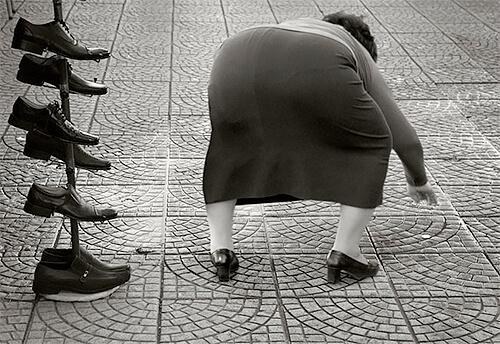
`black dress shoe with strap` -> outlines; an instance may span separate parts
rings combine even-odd
[[[59,58],[56,56],[45,58],[30,54],[24,54],[19,65],[19,69],[16,78],[20,81],[32,85],[41,86],[47,83],[59,88],[60,86],[60,73],[58,64]],[[68,72],[69,76],[68,84],[70,93],[71,92],[89,95],[102,95],[107,93],[107,86],[102,84],[85,80],[72,71],[71,67],[68,63],[69,68]]]
[[[26,140],[23,153],[27,156],[32,158],[46,160],[53,156],[62,161],[65,162],[66,150],[66,143],[58,138],[46,135],[36,130],[34,130],[27,133]],[[108,160],[94,157],[88,153],[79,145],[73,145],[75,164],[76,167],[89,170],[109,170],[111,167],[111,162]]]
[[[8,123],[19,128],[26,130],[33,130],[35,129],[48,135],[56,137],[67,142],[86,145],[95,145],[99,143],[99,137],[81,131],[74,126],[71,122],[67,120],[60,107],[57,100],[45,106],[36,104],[23,97],[18,97],[13,107],[13,110],[9,118]]]
[[[78,194],[73,186],[69,184],[68,188],[43,186],[34,183],[31,187],[28,194],[27,200],[24,206],[24,211],[30,214],[47,217],[51,217],[54,211],[80,221],[103,221],[112,219],[117,217],[117,213],[114,209],[106,208],[97,208],[89,204]]]
[[[80,252],[79,257],[85,262],[98,269],[103,271],[114,272],[119,272],[130,271],[130,266],[127,264],[110,264],[102,261],[93,256],[90,252],[83,247],[78,248]],[[72,260],[73,256],[72,249],[65,249],[47,248],[43,250],[41,261],[48,262],[54,264],[63,264],[67,262]]]
[[[101,48],[88,48],[79,43],[70,32],[68,26],[62,21],[54,21],[43,24],[33,24],[23,18],[19,18],[14,31],[14,37],[12,43],[12,48],[28,51],[38,54],[42,54],[44,50],[48,50],[52,52],[66,57],[71,59],[84,60],[98,60],[107,58],[111,55],[108,50]]]
[[[228,249],[219,249],[211,253],[211,260],[213,264],[217,270],[217,275],[220,282],[225,282],[229,281],[231,272],[236,271],[239,267],[239,263],[237,258],[234,252]]]
[[[126,282],[130,279],[130,271],[114,272],[110,272],[97,269],[87,262],[86,262],[78,256],[73,256],[68,262],[52,262],[40,261],[35,270],[34,279],[32,288],[35,293],[43,295],[52,300],[73,301],[86,301],[102,297],[106,291],[113,291],[119,286]]]
[[[368,262],[368,264],[364,264],[348,256],[341,252],[335,250],[331,250],[327,258],[328,278],[328,282],[335,283],[340,280],[340,271],[342,270],[357,279],[362,279],[368,277],[372,277],[376,275],[379,269],[378,264]]]

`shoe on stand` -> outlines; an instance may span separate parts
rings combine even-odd
[[[74,219],[82,221],[103,221],[112,219],[117,217],[116,210],[108,208],[100,209],[88,204],[77,192],[74,186],[70,185],[66,188],[62,187],[55,187],[43,186],[33,183],[29,191],[26,203],[23,210],[30,214],[39,216],[50,217],[55,212],[59,213]]]
[[[88,133],[83,132],[76,128],[71,122],[67,120],[62,110],[57,101],[55,101],[45,106],[36,104],[23,97],[18,97],[14,104],[12,113],[9,118],[8,123],[14,126],[28,131],[35,129],[48,135],[56,137],[67,142],[86,145],[95,145],[99,143],[99,137]]]
[[[130,271],[130,266],[127,264],[110,264],[102,261],[93,256],[90,252],[83,247],[80,246],[79,250],[80,252],[80,258],[85,262],[90,264],[95,268],[103,271],[114,272],[119,272]],[[45,262],[56,263],[64,263],[72,260],[73,254],[72,249],[65,249],[47,248],[43,251],[41,260]]]
[[[66,154],[65,146],[65,142],[57,138],[46,135],[36,130],[34,130],[27,133],[26,137],[26,141],[23,152],[26,156],[37,159],[48,160],[52,156],[64,162]],[[109,170],[111,167],[111,162],[105,159],[98,158],[94,157],[88,153],[79,145],[73,145],[74,152],[75,166],[79,168],[90,170]]]
[[[19,65],[19,69],[16,78],[21,82],[37,86],[41,86],[45,83],[48,83],[58,88],[60,84],[60,73],[57,62],[60,59],[56,56],[45,58],[30,54],[24,54]],[[82,94],[91,95],[102,95],[107,93],[107,86],[102,84],[85,80],[72,71],[71,67],[68,62],[69,69],[68,73],[69,77],[68,83],[69,91]]]
[[[20,17],[14,30],[14,37],[12,43],[12,48],[28,51],[38,54],[42,54],[44,50],[48,50],[52,52],[66,57],[71,59],[84,60],[97,60],[109,58],[110,54],[108,50],[101,48],[88,48],[81,44],[74,38],[65,22],[56,20],[45,24],[34,24]]]
[[[35,269],[34,280],[32,288],[34,292],[52,300],[63,301],[89,301],[98,299],[109,296],[112,293],[121,285],[130,279],[130,271],[128,270],[117,272],[104,271],[96,268],[78,256],[70,256],[67,260],[56,262],[49,262],[41,260]]]

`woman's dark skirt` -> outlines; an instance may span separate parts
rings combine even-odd
[[[378,106],[365,90],[362,82],[355,69],[355,61],[350,50],[341,43],[323,36],[274,28],[256,28],[243,31],[227,40],[216,55],[209,84],[209,102],[212,133],[205,163],[203,187],[206,204],[237,198],[237,204],[260,203],[306,199],[331,201],[362,208],[373,208],[380,204],[392,142],[389,128]]]

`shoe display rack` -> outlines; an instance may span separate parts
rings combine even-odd
[[[57,54],[49,58],[44,58],[29,54],[24,55],[16,78],[23,82],[39,86],[48,83],[59,88],[61,107],[57,101],[45,106],[32,103],[24,97],[19,97],[14,105],[12,114],[9,119],[10,124],[28,131],[24,152],[29,157],[48,160],[52,155],[64,161],[66,169],[67,185],[63,187],[42,186],[35,183],[30,188],[24,210],[30,214],[47,217],[57,212],[70,218],[71,249],[46,248],[43,252],[34,274],[33,291],[48,299],[62,301],[88,301],[108,296],[131,277],[129,265],[109,264],[101,261],[80,245],[79,234],[79,221],[105,221],[117,217],[117,212],[112,209],[99,209],[87,203],[78,193],[76,187],[76,167],[97,170],[109,169],[111,165],[109,161],[93,157],[86,153],[79,145],[96,145],[99,141],[99,137],[80,131],[71,123],[70,92],[90,95],[107,93],[107,89],[104,85],[93,82],[87,82],[72,72],[68,58],[98,61],[111,55],[104,49],[90,49],[79,43],[69,31],[63,17],[62,0],[53,0],[54,21],[46,24],[35,25],[20,17],[14,32],[12,47],[40,55],[46,51]]]

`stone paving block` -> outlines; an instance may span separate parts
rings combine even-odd
[[[475,237],[467,228],[460,217],[448,215],[450,216],[434,216],[418,217],[414,216],[396,217],[378,217],[370,221],[368,225],[368,230],[370,238],[376,248],[377,253],[407,254],[410,253],[452,253],[481,252],[482,248],[477,242]]]
[[[498,295],[500,287],[500,276],[483,253],[479,252],[471,253],[416,253],[388,255],[384,253],[380,255],[384,270],[391,281],[398,297],[402,298],[407,297],[419,298],[424,297],[481,296],[489,296]]]
[[[434,190],[439,201],[438,205],[430,206],[425,202],[415,203],[407,194],[407,190],[406,186],[395,186],[389,186],[384,188],[383,201],[382,205],[375,209],[375,216],[385,217],[400,216],[416,216],[420,217],[433,216],[456,215],[457,213],[449,197],[441,190],[435,186]]]
[[[150,343],[155,341],[157,336],[157,320],[158,298],[114,298],[113,296],[92,302],[80,302],[74,303],[46,301],[41,301],[36,304],[32,325],[26,342],[31,343],[49,342],[54,343],[70,343],[75,341],[89,343],[103,342],[116,344],[120,343]]]
[[[105,104],[108,102],[115,102],[119,101],[124,103],[129,102],[140,104],[143,106],[159,106],[168,103],[169,90],[170,84],[166,82],[143,82],[135,80],[129,81],[113,81],[106,84],[108,87],[108,93],[100,100]]]
[[[196,64],[182,63],[178,66],[171,68],[172,72],[172,81],[177,83],[178,82],[204,82],[206,87],[208,87],[208,82],[210,77],[211,69],[210,65],[200,65],[198,62],[202,59],[192,55],[182,55],[183,61],[191,60],[191,61]],[[211,59],[212,55],[206,59]]]
[[[324,15],[320,11],[318,7],[305,4],[301,5],[293,6],[293,7],[286,4],[272,5],[272,11],[278,23],[299,18],[314,18],[321,19]]]
[[[0,250],[18,251],[24,254],[29,254],[30,252],[35,255],[39,248],[52,243],[60,230],[62,223],[62,217],[57,217],[47,218],[41,217],[37,217],[24,213],[23,216],[3,218],[0,224],[0,231],[2,235],[0,239]]]
[[[0,217],[4,219],[9,218],[16,218],[27,215],[23,210],[24,204],[29,190],[29,186],[23,186],[19,187],[15,186],[6,186],[2,188],[2,193],[0,193]]]
[[[33,306],[31,302],[13,301],[7,300],[9,301],[2,300],[0,303],[0,335],[5,344],[21,344],[31,315],[31,311]]]
[[[162,217],[122,217],[105,222],[79,222],[79,237],[81,246],[89,248],[89,250],[99,256],[107,257],[106,259],[112,259],[119,256],[124,253],[131,254],[146,252],[149,254],[160,254],[164,237],[164,221]],[[59,239],[60,246],[64,242],[69,247],[71,246],[70,225],[70,221],[66,221]]]
[[[302,299],[290,298],[284,298],[283,302],[287,324],[290,332],[291,343],[395,343],[414,343],[411,333],[406,324],[405,319],[394,299],[386,297],[349,298],[342,297],[335,298],[306,298]]]
[[[328,252],[332,249],[338,225],[338,217],[331,216],[329,217],[310,217],[299,216],[295,217],[265,217],[264,221],[267,237],[269,247],[272,253],[278,255],[290,255],[295,256],[321,254],[326,258]],[[360,244],[361,248],[364,253],[374,253],[373,247],[370,242],[368,236],[363,236]]]
[[[462,114],[466,118],[476,127],[478,131],[487,136],[500,136],[500,114],[498,110],[500,107],[500,100],[495,100],[459,101],[454,101],[455,106],[459,109]]]
[[[15,18],[9,21],[9,25],[12,25],[12,29],[17,22],[17,17],[22,17],[31,22],[35,24],[44,24],[53,20],[54,16],[54,11],[52,2],[42,1],[28,1],[20,7],[18,2],[14,0],[16,11]],[[62,7],[63,13],[63,17],[66,18],[71,10],[71,7],[70,3],[65,3]]]
[[[173,114],[195,115],[198,116],[208,116],[209,113],[208,100],[204,98],[199,97],[193,98],[182,96],[178,98],[171,98],[170,100],[171,110]]]
[[[204,159],[206,155],[208,148],[210,138],[208,134],[176,135],[172,134],[170,138],[170,147],[169,156],[174,159],[187,159],[192,158],[198,160]]]
[[[457,160],[474,159],[498,159],[500,155],[499,151],[492,146],[486,138],[476,131],[474,132],[461,133],[459,136],[454,133],[444,133],[440,136],[421,136],[420,140],[424,149],[424,155],[429,159]]]
[[[471,101],[478,100],[499,100],[500,89],[500,85],[496,83],[490,84],[447,84],[437,85],[437,88],[445,94],[451,99],[456,100],[467,100]]]
[[[134,58],[133,61],[127,60],[127,55],[122,55],[119,57],[119,61],[108,68],[105,79],[105,84],[108,80],[113,81],[132,81],[155,82],[170,82],[170,68],[164,65],[156,66],[153,64],[157,64],[157,60],[151,61],[142,60],[139,58]],[[165,56],[164,61],[165,62],[170,60],[170,56]],[[119,48],[116,53],[121,54],[122,52]]]
[[[169,186],[167,193],[167,204],[166,208],[167,216],[171,217],[182,216],[206,216],[205,209],[205,205],[202,190],[202,185],[198,183],[191,185],[186,185],[174,184]]]
[[[90,171],[79,168],[77,177],[78,185],[82,187],[89,185],[127,185],[158,184],[164,184],[166,180],[167,159],[135,158],[126,158],[122,159],[119,158],[115,159],[110,159],[112,166],[109,171]]]
[[[171,86],[172,97],[176,98],[181,97],[199,98],[208,99],[208,78],[207,80],[193,81],[180,82],[172,81]]]
[[[125,185],[85,186],[78,188],[78,192],[86,202],[100,208],[112,208],[118,211],[118,217],[149,217],[162,216],[164,212],[164,207],[165,187],[159,184],[141,185]]]
[[[500,217],[480,217],[476,218],[464,218],[464,221],[474,237],[479,243],[480,247],[487,252],[495,253],[499,253],[500,247],[500,233],[497,228],[500,228]],[[497,264],[494,266],[499,266],[498,262]]]
[[[498,298],[493,296],[469,296],[465,297],[450,297],[446,298],[432,297],[409,299],[402,298],[401,303],[405,313],[416,335],[416,339],[420,343],[497,343],[500,338],[500,326],[497,320],[500,309]]]
[[[489,83],[493,83],[497,81],[496,79],[483,69],[479,68],[459,68],[438,67],[434,68],[424,68],[425,73],[436,83],[452,83],[456,82],[465,83],[472,83],[476,82]]]
[[[276,288],[270,258],[268,254],[234,252],[238,255],[240,268],[233,274],[230,281],[221,283],[216,276],[216,270],[211,263],[209,251],[197,254],[169,254],[165,255],[165,269],[163,277],[163,298],[168,300],[205,299],[262,298],[276,298]]]
[[[162,328],[160,342],[165,343],[276,343],[286,343],[285,336],[280,317],[279,303],[275,299],[241,298],[232,298],[230,299],[196,299],[164,300],[162,304]]]
[[[18,160],[11,160],[8,165],[4,164],[0,165],[0,185],[13,187],[18,186],[30,186],[35,182],[41,184],[54,184],[58,185],[66,183],[66,172],[62,169],[58,169],[56,165],[49,165],[44,161],[32,159],[28,160],[24,159]]]
[[[173,14],[176,22],[189,22],[196,23],[200,22],[198,18],[202,18],[206,22],[223,22],[224,18],[224,14],[220,6],[207,6],[187,3],[179,6],[175,6]]]
[[[455,102],[444,99],[437,100],[397,100],[398,105],[405,116],[415,129],[419,136],[440,136],[458,132],[462,133],[477,132],[476,128],[463,116]]]
[[[164,16],[172,13],[174,9],[171,3],[166,4],[162,1],[139,0],[131,2],[123,0],[124,6],[123,12],[128,15],[132,15],[139,20],[143,20],[143,18],[148,18],[149,16],[153,16],[157,15],[160,16]],[[184,0],[181,4],[186,2]],[[179,5],[177,2],[175,5]]]
[[[265,215],[269,217],[288,217],[303,216],[318,217],[325,216],[329,217],[338,214],[338,204],[331,202],[308,200],[300,201],[274,203],[268,203],[263,205]]]
[[[167,157],[168,152],[169,138],[165,135],[136,135],[132,132],[129,131],[120,135],[107,135],[101,139],[101,140],[98,146],[85,148],[86,151],[93,152],[92,155],[108,159],[117,158],[121,159],[132,158],[157,159]]]
[[[166,252],[169,254],[176,253],[180,254],[191,253],[206,253],[210,251],[209,232],[208,224],[206,217],[198,216],[196,217],[168,217],[166,221]],[[268,254],[269,250],[262,217],[250,216],[243,214],[239,214],[234,218],[234,222],[232,234],[236,250],[249,254],[250,252],[255,253]]]
[[[453,186],[443,185],[442,188],[449,198],[457,212],[463,217],[480,217],[497,216],[500,212],[500,186],[496,185],[451,185]]]
[[[109,61],[109,75],[106,76],[106,80],[114,80],[129,79],[134,76],[133,80],[142,81],[169,81],[169,75],[168,70],[164,75],[158,76],[154,76],[153,72],[163,72],[168,69],[170,62],[171,47],[170,43],[156,42],[149,40],[146,47],[140,47],[136,48],[127,46],[123,44],[116,46]],[[123,70],[124,74],[120,76],[121,67]],[[134,41],[130,41],[129,45],[134,45]],[[161,59],[156,55],[162,55]],[[152,69],[148,70],[150,66]]]
[[[393,293],[387,280],[387,277],[382,268],[374,278],[366,278],[361,281],[353,278],[346,273],[342,272],[340,281],[336,284],[332,284],[327,281],[327,277],[326,254],[314,255],[310,254],[292,255],[287,255],[273,254],[273,264],[276,270],[277,282],[280,294],[282,298],[297,298],[324,297],[328,298],[341,297],[392,297]],[[370,260],[377,261],[376,255],[368,253],[364,255]]]
[[[386,82],[394,95],[395,99],[429,100],[444,99],[445,95],[439,90],[431,79],[419,68],[381,68],[381,72]]]
[[[38,262],[35,256],[35,250],[29,248],[25,249],[13,248],[5,248],[0,256],[0,299],[3,301],[31,301],[35,299],[35,295],[32,291],[33,274]]]
[[[426,165],[432,175],[440,185],[470,185],[474,186],[483,185],[500,185],[500,162],[496,160],[427,160]]]
[[[102,101],[97,111],[92,124],[92,133],[99,136],[103,136],[104,141],[108,136],[125,135],[132,132],[138,136],[160,136],[167,137],[169,129],[168,112],[168,102],[157,104],[141,104],[135,99],[119,99],[113,98],[108,101]],[[153,103],[155,100],[149,100],[145,97],[144,101]]]

